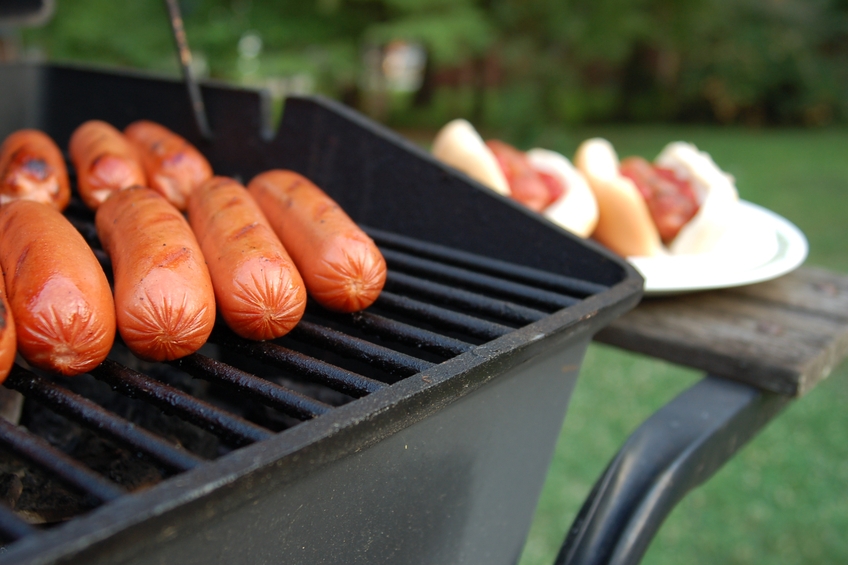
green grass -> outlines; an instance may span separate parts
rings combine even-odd
[[[667,519],[642,562],[653,565],[739,563],[749,564],[848,563],[848,363],[843,362],[826,380],[806,396],[791,404],[707,483],[689,494]],[[677,139],[689,140],[711,153],[718,164],[736,176],[741,197],[765,206],[796,223],[811,242],[808,263],[848,272],[848,130],[754,130],[660,126],[656,127],[605,127],[566,132],[554,129],[543,132],[534,143],[572,155],[581,140],[592,135],[609,138],[624,156],[637,153],[652,159],[666,142]],[[565,533],[594,482],[625,439],[651,413],[700,378],[700,373],[595,343],[588,350],[520,565],[551,565]]]

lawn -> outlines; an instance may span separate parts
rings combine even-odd
[[[689,495],[668,518],[645,557],[645,564],[695,564],[742,563],[747,564],[848,563],[848,362],[835,369],[829,379],[798,401],[793,403],[706,484]],[[811,242],[808,263],[848,272],[848,130],[769,130],[637,126],[592,128],[570,131],[552,129],[539,133],[535,143],[572,155],[581,140],[590,136],[606,136],[625,155],[655,156],[666,142],[677,139],[689,140],[711,153],[718,164],[735,176],[741,197],[771,209],[798,224]],[[660,406],[700,378],[699,373],[595,343],[588,350],[520,565],[551,565],[565,533],[593,483],[630,432]]]

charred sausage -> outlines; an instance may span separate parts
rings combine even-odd
[[[209,274],[197,241],[183,215],[156,192],[144,187],[135,187],[113,193],[97,210],[94,223],[104,248],[112,259],[118,330],[126,345],[139,357],[153,361],[173,360],[194,352],[204,344],[211,332],[215,317],[215,301]]]
[[[306,178],[292,171],[276,170],[260,174],[250,182],[248,189],[266,215],[301,274],[309,294],[320,304],[329,309],[342,312],[351,312],[365,309],[377,299],[386,279],[386,264],[375,244],[331,198]]]
[[[70,188],[67,170],[61,151],[49,136],[38,130],[27,129],[18,131],[7,137],[0,148],[0,205],[18,199],[26,199],[48,204],[61,211],[67,206],[70,198]]]
[[[95,210],[112,192],[133,186],[146,184],[146,177],[135,148],[120,131],[103,121],[91,120],[80,125],[72,134],[69,145],[70,156],[77,173],[77,185],[81,198],[88,207]]]
[[[246,189],[234,180],[223,177],[213,177],[194,190],[189,199],[188,217],[208,264],[219,311],[230,328],[243,337],[258,340],[274,339],[288,333],[302,317],[306,303],[306,291],[301,277],[285,249],[261,211]]]
[[[20,200],[0,207],[0,261],[16,330],[18,350],[29,363],[37,367],[66,375],[74,375],[92,369],[105,359],[114,341],[116,317],[112,296],[106,276],[90,248],[76,229],[58,211],[42,203]]]
[[[161,194],[172,204],[181,210],[185,210],[191,191],[212,176],[212,169],[208,161],[195,147],[182,137],[162,125],[150,121],[140,120],[129,125],[123,132],[137,149],[148,180],[148,186]]]

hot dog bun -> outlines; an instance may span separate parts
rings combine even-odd
[[[567,158],[556,152],[542,149],[534,149],[526,154],[495,140],[485,142],[469,122],[458,118],[444,126],[436,136],[431,153],[438,159],[460,170],[502,195],[509,196],[543,215],[556,224],[582,237],[587,237],[593,230],[598,220],[598,208],[595,197],[582,175]],[[564,195],[560,197],[549,197],[546,189],[544,195],[536,197],[521,193],[521,181],[526,179],[516,177],[517,172],[514,168],[506,174],[495,151],[498,146],[503,146],[521,161],[521,171],[533,176],[538,189],[545,183],[536,178],[536,173],[546,174],[557,179],[565,189]]]
[[[534,169],[560,178],[566,188],[564,196],[559,199],[543,211],[543,215],[553,222],[584,238],[589,237],[596,227],[598,220],[598,205],[595,197],[583,175],[576,169],[568,159],[559,153],[546,149],[536,148],[528,151],[526,155]]]
[[[631,180],[619,174],[619,161],[617,153],[608,141],[600,138],[593,138],[582,142],[575,155],[575,165],[585,176],[597,200],[599,215],[593,238],[620,255],[625,256],[653,256],[664,252],[659,233],[652,219],[646,203]]]
[[[472,125],[464,119],[456,119],[443,126],[436,136],[431,151],[435,158],[463,172],[480,183],[505,196],[511,194],[506,177],[502,172],[495,157]]]

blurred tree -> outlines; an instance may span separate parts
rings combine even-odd
[[[586,0],[522,2],[518,0],[492,0],[491,6],[501,43],[512,57],[507,60],[510,77],[538,85],[538,106],[547,114],[569,121],[589,121],[599,119],[715,119],[722,122],[790,122],[823,123],[837,116],[845,117],[844,101],[848,88],[845,60],[848,49],[848,11],[845,0]]]
[[[428,53],[427,79],[418,97],[402,97],[390,118],[399,123],[436,125],[459,114],[491,127],[525,127],[556,121],[572,123],[608,120],[676,120],[757,123],[823,124],[848,118],[848,0],[312,0],[182,0],[188,39],[211,77],[275,86],[283,90],[313,90],[355,102],[362,91],[364,53],[393,41],[411,41],[424,45]],[[25,46],[38,46],[52,58],[82,60],[176,73],[177,67],[162,0],[121,3],[104,0],[59,0],[55,17],[47,27],[25,32]]]
[[[163,2],[149,1],[126,3],[97,0],[66,1],[58,0],[54,17],[47,26],[25,31],[26,44],[35,45],[49,56],[56,59],[90,61],[104,64],[177,71],[177,62],[173,55],[174,49],[167,23],[167,11]]]
[[[364,35],[365,41],[377,44],[383,44],[393,40],[415,41],[424,44],[433,60],[434,65],[442,67],[460,64],[470,58],[480,56],[488,49],[495,37],[496,32],[480,3],[474,0],[385,0],[381,3],[385,8],[385,20],[367,25]]]

